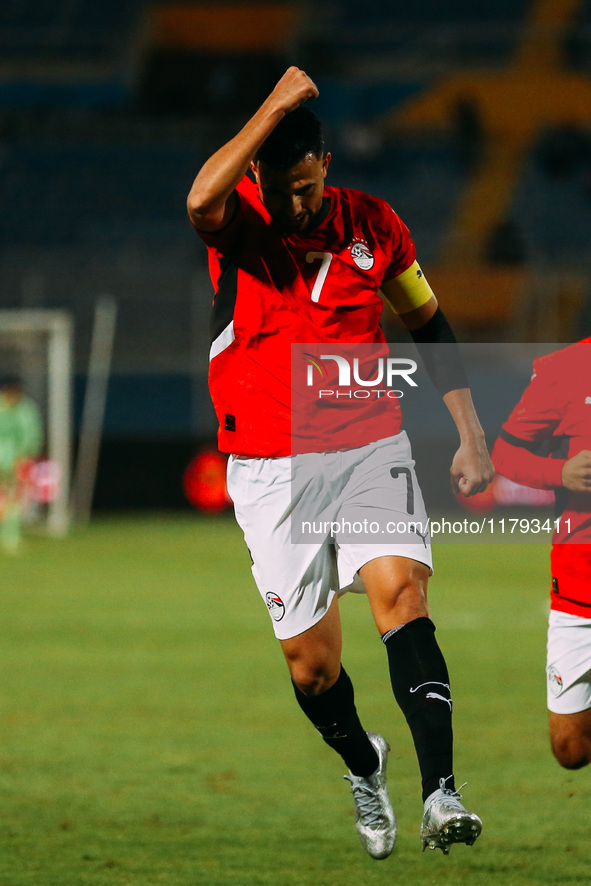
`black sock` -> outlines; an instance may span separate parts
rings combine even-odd
[[[424,800],[434,791],[438,789],[441,777],[446,779],[445,786],[454,790],[453,775],[453,755],[452,706],[447,667],[434,635],[435,626],[429,618],[421,617],[387,633],[382,638],[387,648],[391,681],[395,697],[409,725],[413,738],[421,772]]]
[[[354,691],[350,678],[342,667],[339,677],[330,689],[320,695],[310,696],[305,695],[294,685],[295,695],[300,707],[321,735],[326,743],[340,754],[349,770],[354,774],[361,777],[367,777],[377,769],[379,762],[378,756],[360,722],[354,702]]]

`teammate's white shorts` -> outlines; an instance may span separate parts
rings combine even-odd
[[[549,616],[547,655],[547,688],[548,710],[558,714],[567,714],[576,713],[591,708],[591,619],[552,610]]]
[[[351,450],[266,459],[231,456],[228,463],[228,489],[253,562],[252,573],[272,619],[275,636],[286,640],[309,629],[325,615],[335,595],[349,591],[366,592],[357,571],[366,563],[378,557],[393,555],[411,558],[427,565],[432,572],[432,559],[427,515],[415,472],[409,441],[404,431],[395,436]]]

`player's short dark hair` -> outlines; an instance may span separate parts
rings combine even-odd
[[[0,389],[9,388],[16,388],[23,389],[23,382],[21,377],[15,374],[8,374],[0,377]]]
[[[287,114],[277,125],[256,153],[255,158],[256,163],[263,162],[273,168],[285,170],[290,168],[310,154],[318,158],[322,157],[324,153],[324,146],[321,123],[318,117],[306,106],[302,106]]]

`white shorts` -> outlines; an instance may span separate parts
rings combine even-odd
[[[576,713],[591,708],[591,619],[552,610],[549,617],[547,653],[547,689],[548,709],[554,713],[563,714]]]
[[[433,568],[427,515],[415,472],[409,442],[405,431],[397,435],[353,450],[268,459],[231,456],[228,463],[228,489],[253,562],[252,571],[258,588],[269,610],[276,637],[286,640],[309,629],[325,615],[335,595],[349,591],[366,592],[357,570],[372,559],[391,555],[412,558]]]

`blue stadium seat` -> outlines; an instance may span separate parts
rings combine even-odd
[[[6,152],[0,174],[0,187],[4,198],[0,205],[0,225],[2,229],[2,243],[36,243],[46,245],[69,242],[90,242],[98,237],[115,242],[139,236],[151,239],[169,240],[188,233],[185,206],[186,194],[196,171],[195,148],[167,144],[106,144],[17,142],[11,144]]]
[[[90,0],[29,0],[25,3],[20,0],[4,0],[0,5],[0,49],[3,60],[24,58],[65,60],[75,57],[86,61],[112,57],[131,32],[134,23],[148,4],[143,0],[102,0],[101,4]]]
[[[516,192],[511,214],[527,241],[530,256],[533,260],[547,264],[556,263],[563,266],[569,264],[576,270],[589,254],[589,232],[591,228],[591,156],[573,153],[570,157],[565,152],[563,164],[554,162],[558,159],[547,151],[554,133],[546,132],[539,140],[531,154]],[[582,131],[581,135],[586,137],[591,146],[591,131]]]

